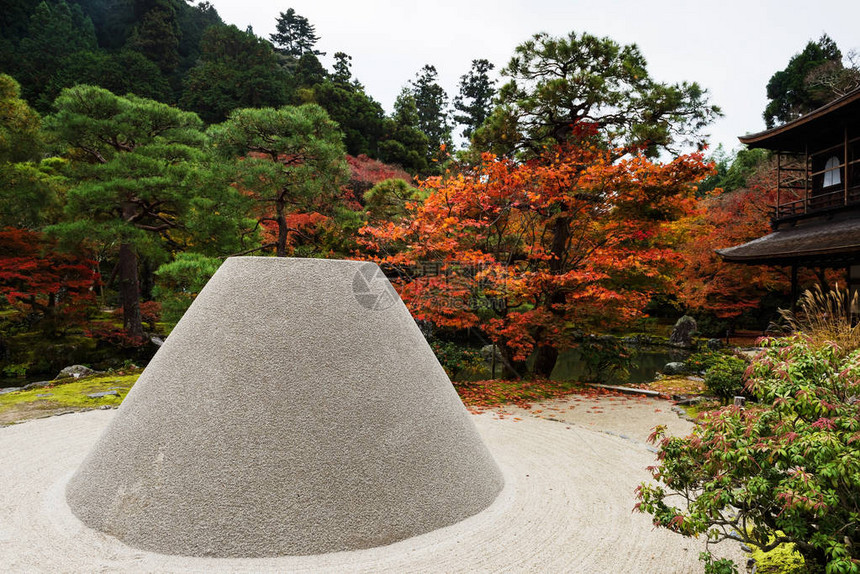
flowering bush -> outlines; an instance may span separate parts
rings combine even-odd
[[[750,365],[747,387],[760,401],[760,406],[747,409],[731,406],[703,415],[697,428],[689,437],[668,437],[659,426],[651,438],[659,444],[658,464],[650,469],[657,483],[643,484],[637,489],[638,510],[652,514],[655,524],[692,537],[705,532],[711,540],[737,539],[766,551],[786,542],[793,543],[811,572],[846,573],[860,572],[860,427],[860,352],[802,334],[786,338],[765,340],[763,352]]]

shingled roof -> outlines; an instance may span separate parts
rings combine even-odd
[[[860,125],[860,88],[833,101],[794,120],[768,130],[738,137],[740,141],[751,148],[761,148],[785,152],[803,153],[807,148],[811,149],[835,138],[837,142],[842,136],[846,125],[851,127],[854,132]]]
[[[737,263],[783,265],[803,262],[807,263],[826,260],[840,259],[860,255],[860,217],[838,221],[830,221],[780,230],[741,245],[722,249],[716,251],[724,260]]]

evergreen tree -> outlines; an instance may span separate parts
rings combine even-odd
[[[200,46],[204,31],[212,26],[224,24],[214,7],[208,2],[203,1],[196,4],[181,3],[178,13],[178,21],[181,33],[179,47],[180,62],[179,71],[183,75],[196,64],[200,54]]]
[[[316,85],[307,93],[312,97],[312,101],[323,107],[333,121],[337,122],[344,135],[344,143],[348,154],[355,156],[363,154],[377,158],[379,139],[383,136],[385,119],[383,107],[366,93],[360,85],[344,83],[330,79]]]
[[[408,88],[403,88],[395,102],[393,115],[384,122],[384,134],[382,139],[379,143],[379,159],[387,163],[399,165],[411,174],[424,173],[428,171],[429,139],[419,126],[420,121],[414,96]]]
[[[351,65],[352,57],[343,52],[337,52],[334,54],[335,62],[333,65],[333,73],[331,77],[334,82],[343,86],[350,86],[352,78]]]
[[[69,5],[62,0],[56,4],[39,3],[29,20],[26,36],[22,39],[18,47],[14,74],[21,83],[23,93],[31,104],[43,110],[48,110],[51,101],[42,99],[42,95],[50,83],[53,75],[59,70],[62,59],[71,54],[81,51],[92,51],[98,49],[94,28],[90,19],[84,15],[80,7],[76,4]]]
[[[147,2],[139,2],[139,0],[74,0],[91,19],[95,27],[99,46],[103,49],[113,51],[124,47],[135,25],[146,11]]]
[[[293,81],[298,88],[309,88],[326,80],[328,73],[315,54],[308,52],[299,57],[297,61],[293,61],[288,68],[292,70],[293,76]]]
[[[529,157],[541,154],[546,147],[574,139],[593,136],[616,143],[643,146],[652,157],[664,149],[674,151],[678,143],[704,145],[704,136],[700,133],[720,112],[719,108],[708,103],[707,92],[696,83],[666,84],[655,82],[648,73],[645,59],[636,45],[621,46],[611,39],[573,32],[558,39],[542,32],[516,48],[515,55],[500,73],[510,79],[499,91],[496,108],[473,137],[474,148],[503,155],[518,154]]]
[[[119,95],[132,93],[139,96],[167,103],[174,102],[174,97],[169,83],[156,65],[139,52],[128,50],[117,52],[109,52],[101,50],[76,52],[62,59],[58,70],[53,76],[43,95],[43,99],[53,101],[63,89],[79,84],[97,85]]]
[[[155,0],[147,2],[138,1],[137,5],[146,5],[146,11],[138,16],[138,24],[134,27],[126,44],[128,48],[139,52],[158,66],[162,73],[170,74],[176,70],[180,62],[179,50],[181,34],[177,16],[177,12],[171,0]]]
[[[829,90],[812,88],[808,83],[809,76],[822,66],[829,65],[842,69],[842,55],[837,45],[827,34],[823,34],[817,41],[809,41],[803,51],[792,56],[786,68],[773,74],[766,86],[768,103],[763,114],[767,127],[772,128],[778,123],[784,123],[792,120],[829,102],[834,96]]]
[[[0,73],[0,164],[30,161],[37,159],[42,146],[41,122],[39,117],[21,97],[19,84],[11,77]]]
[[[20,96],[20,87],[11,76],[0,74],[0,227],[10,227],[36,229],[52,219],[57,210],[64,179],[57,172],[57,162],[49,160],[37,163],[44,144],[40,118]]]
[[[213,189],[202,175],[206,173],[205,138],[200,119],[194,114],[135,96],[119,97],[99,87],[82,85],[62,91],[55,104],[57,113],[46,120],[56,139],[67,145],[71,154],[79,159],[72,174],[76,183],[67,193],[66,220],[46,230],[71,243],[98,242],[102,248],[117,245],[119,289],[125,334],[141,342],[144,336],[140,312],[139,262],[142,255],[149,260],[165,259],[169,249],[181,247],[177,242],[181,234],[193,232],[188,223],[220,218],[218,223],[205,225],[206,230],[234,228],[223,221],[231,218],[232,208],[219,208],[208,202],[200,203],[197,198],[226,193],[224,189]],[[198,234],[195,243],[208,241],[204,234]]]
[[[463,137],[469,139],[472,135],[484,122],[490,114],[492,101],[496,91],[494,85],[496,81],[490,79],[488,73],[494,69],[494,65],[485,59],[472,60],[471,70],[460,78],[459,93],[454,99],[453,106],[460,113],[453,115],[453,119],[458,123],[465,126],[462,132]]]
[[[446,92],[437,82],[437,69],[431,65],[426,65],[416,74],[416,79],[410,82],[411,90],[413,96],[418,117],[418,128],[428,137],[428,162],[439,157],[440,148],[444,145],[450,147],[451,143],[451,127],[448,122],[447,112],[448,100]]]
[[[274,247],[277,257],[287,256],[287,240],[290,229],[287,219],[291,214],[331,209],[343,183],[348,177],[341,134],[337,126],[319,105],[306,104],[298,107],[286,106],[281,108],[243,109],[234,111],[226,122],[210,129],[217,148],[224,156],[237,159],[237,180],[246,193],[250,193],[257,204],[256,214],[260,223],[273,222],[277,229],[276,239],[270,247]]]
[[[255,36],[242,31],[234,26],[210,26],[204,33],[201,43],[201,54],[199,62],[187,75],[180,103],[184,108],[196,111],[205,122],[212,123],[223,121],[232,110],[245,107],[280,106],[290,101],[291,79],[288,73],[281,68],[270,44]]]
[[[304,54],[311,54],[317,56],[326,54],[313,49],[319,38],[315,32],[315,27],[304,17],[297,14],[292,7],[285,12],[280,13],[276,21],[276,32],[270,35],[270,39],[280,53],[300,59]]]

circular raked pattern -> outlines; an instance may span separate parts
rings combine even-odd
[[[654,463],[654,453],[641,443],[567,424],[531,418],[499,420],[488,414],[473,417],[481,437],[503,472],[506,487],[487,509],[456,524],[383,547],[310,556],[259,558],[209,558],[163,555],[133,548],[108,535],[84,526],[65,503],[64,490],[71,474],[115,415],[115,411],[95,411],[29,422],[0,429],[0,449],[5,463],[0,466],[0,561],[9,572],[213,572],[574,572],[701,573],[698,555],[705,543],[652,527],[648,516],[632,512],[635,485],[649,477],[645,467]],[[739,564],[744,557],[737,547],[723,543],[710,548],[716,556],[730,554]]]

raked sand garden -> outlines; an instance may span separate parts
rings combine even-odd
[[[674,434],[688,433],[693,424],[679,417],[669,400],[579,392],[524,408],[507,405],[472,416],[480,435],[504,474],[505,488],[489,508],[454,525],[392,544],[363,550],[307,556],[224,559],[161,555],[129,547],[115,538],[84,526],[71,512],[64,497],[66,482],[117,412],[110,408],[30,421],[0,429],[0,448],[5,462],[0,469],[0,560],[10,572],[302,572],[325,571],[352,572],[625,572],[681,573],[702,571],[698,554],[705,549],[705,541],[686,538],[652,526],[649,516],[633,512],[635,486],[650,478],[645,468],[654,463],[655,450],[645,441],[655,424],[664,424]],[[722,544],[710,547],[715,556],[729,556],[742,564],[745,557],[737,545]]]

